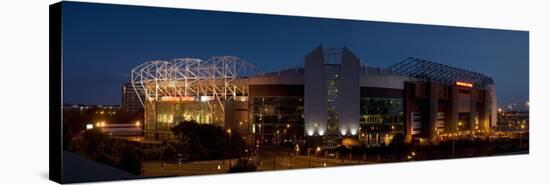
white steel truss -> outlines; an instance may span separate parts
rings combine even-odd
[[[144,63],[131,70],[131,81],[142,105],[145,109],[146,103],[155,104],[153,102],[168,99],[174,99],[189,101],[206,101],[212,109],[211,101],[217,102],[223,111],[223,102],[232,100],[245,101],[248,95],[248,86],[239,83],[239,78],[244,78],[256,75],[258,72],[252,64],[233,56],[222,56],[220,57],[213,57],[205,61],[193,58],[180,58],[169,61],[152,61]]]

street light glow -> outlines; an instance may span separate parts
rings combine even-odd
[[[105,121],[100,121],[96,123],[96,127],[104,127],[106,125]]]

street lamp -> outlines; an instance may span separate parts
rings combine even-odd
[[[519,144],[519,148],[521,151],[522,145],[522,138],[525,126],[523,123],[521,126],[520,134],[519,135],[519,139],[520,143]]]
[[[321,148],[318,146],[316,149],[316,154],[317,160],[316,165],[319,163],[320,159],[319,152],[320,154]]]
[[[227,132],[229,135],[229,165],[230,169],[232,165],[231,163],[232,163],[231,159],[232,155],[231,152],[232,144],[231,140],[232,141],[231,129],[229,128],[227,131]]]
[[[276,137],[277,141],[276,139],[277,144],[280,144],[280,131],[278,130],[276,130]]]
[[[307,152],[308,164],[308,168],[312,167],[311,166],[310,151],[313,149],[309,148],[308,147]]]
[[[105,121],[100,121],[96,123],[96,127],[104,127],[106,125]]]

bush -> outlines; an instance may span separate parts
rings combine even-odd
[[[141,174],[141,162],[143,154],[140,149],[127,143],[127,141],[119,139],[113,139],[101,134],[98,130],[87,130],[78,138],[73,141],[69,148],[74,152],[104,164],[116,167],[120,169],[125,170],[131,173],[137,174]]]
[[[151,148],[142,150],[143,155],[143,159],[145,160],[154,161],[163,160],[162,156],[163,158],[164,150],[167,148],[165,147],[159,147],[155,148]]]
[[[141,163],[141,155],[139,151],[139,150],[134,147],[130,146],[126,146],[121,153],[122,155],[121,159],[118,162],[116,166],[121,169],[125,170],[136,175],[141,173],[142,164]]]
[[[102,134],[99,130],[91,130],[85,131],[82,135],[80,139],[79,137],[81,148],[85,154],[94,154],[99,153],[102,148],[101,148],[107,139],[107,137],[103,135]]]
[[[235,129],[230,135],[221,127],[207,124],[198,124],[194,121],[185,121],[172,128],[172,132],[177,142],[172,143],[177,154],[185,154],[185,159],[192,160],[206,160],[219,159],[231,157],[231,158],[240,156],[241,152],[246,146],[246,145],[240,133]]]
[[[239,159],[236,165],[231,167],[228,172],[231,173],[246,172],[250,172],[257,171],[257,166],[251,163],[247,160],[243,159]]]

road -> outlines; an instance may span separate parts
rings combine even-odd
[[[250,159],[252,164],[258,164],[258,171],[266,171],[296,169],[350,165],[382,163],[402,161],[407,159],[400,158],[394,153],[385,153],[368,152],[365,162],[364,158],[364,154],[356,154],[350,158],[346,156],[346,159],[352,160],[345,160],[330,158],[324,158],[322,154],[317,155],[313,150],[309,156],[305,155],[293,156],[293,148],[280,146],[265,146],[259,149],[260,155]],[[229,166],[229,160],[212,160],[210,161],[202,161],[186,162],[181,164],[175,163],[169,163],[158,161],[146,161],[142,163],[144,176],[177,176],[200,175],[227,173]],[[513,140],[507,142],[479,144],[470,146],[466,145],[462,146],[457,144],[454,157],[456,158],[482,156],[487,156],[511,154],[523,154],[528,153],[528,140],[524,142],[523,149],[508,150],[509,147],[517,145],[517,141]],[[447,159],[451,158],[451,150],[450,146],[428,147],[422,147],[413,149],[416,155],[408,160],[424,160]],[[231,164],[236,164],[238,159],[233,159]],[[410,150],[405,156],[412,152]]]

